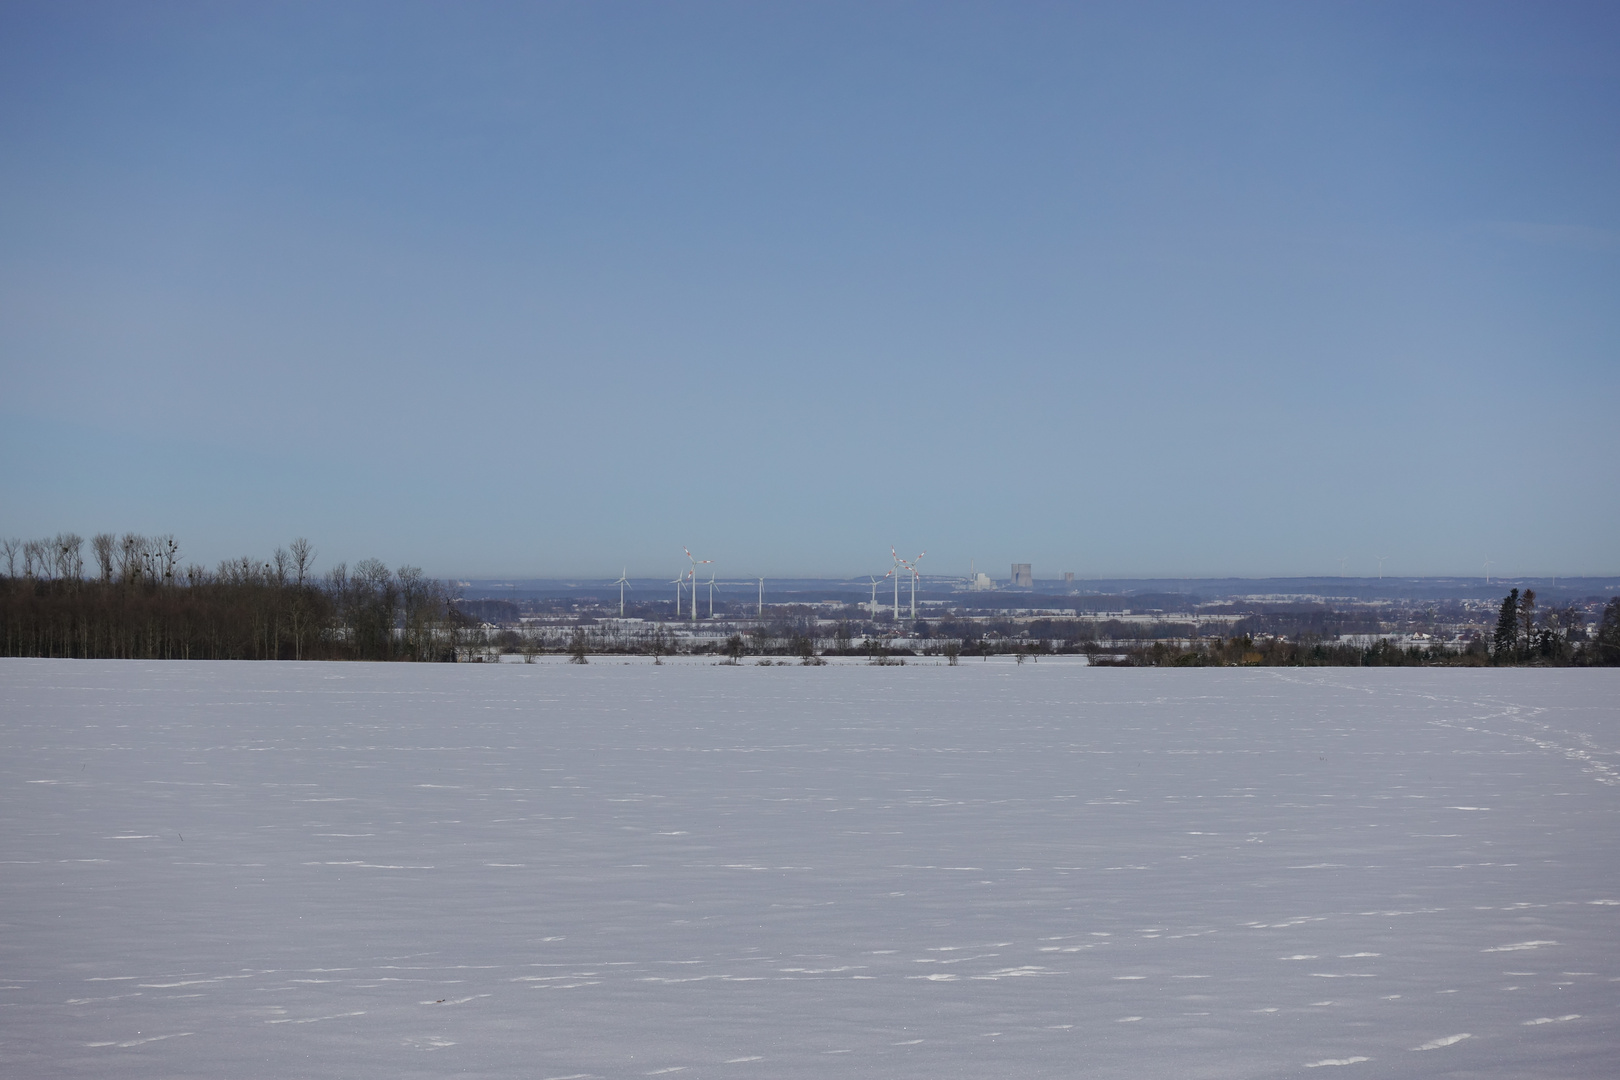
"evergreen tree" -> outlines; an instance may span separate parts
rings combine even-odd
[[[1534,653],[1537,644],[1535,628],[1536,594],[1533,589],[1526,589],[1520,599],[1518,615],[1523,632],[1519,635],[1520,647],[1525,654]]]
[[[1518,637],[1518,621],[1520,601],[1518,588],[1513,588],[1503,601],[1494,635],[1493,652],[1498,662],[1511,659],[1514,655]]]

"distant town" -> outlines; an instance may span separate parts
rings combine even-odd
[[[1030,563],[1015,563],[998,579],[975,568],[961,576],[909,574],[853,579],[697,580],[694,603],[690,572],[678,580],[458,580],[458,609],[477,621],[493,651],[563,650],[583,644],[590,653],[640,652],[653,639],[672,652],[728,654],[761,655],[925,656],[1078,654],[1102,664],[1224,662],[1236,642],[1235,663],[1301,662],[1300,645],[1320,663],[1461,661],[1493,659],[1505,591],[1532,596],[1533,609],[1515,612],[1525,661],[1541,648],[1572,663],[1584,643],[1597,643],[1620,579],[1591,577],[1497,580],[1480,577],[1081,579],[1069,571],[1056,578],[1037,578]]]

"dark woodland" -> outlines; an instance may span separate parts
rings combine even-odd
[[[244,557],[222,562],[212,571],[195,564],[181,567],[179,546],[171,536],[97,534],[88,544],[93,566],[86,566],[83,538],[69,532],[43,541],[0,541],[5,576],[0,582],[0,651],[9,656],[137,659],[328,660],[451,660],[470,620],[457,611],[447,587],[410,566],[393,571],[374,558],[350,567],[340,564],[319,577],[311,572],[315,552],[307,540],[296,540],[264,562]]]

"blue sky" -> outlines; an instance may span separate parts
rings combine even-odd
[[[1042,575],[1272,574],[1413,573],[1606,574],[1620,570],[1620,466],[1613,421],[1620,382],[1620,7],[1600,4],[5,4],[0,24],[0,534],[172,531],[204,563],[309,535],[327,563],[373,555],[454,576],[668,573],[688,544],[726,573],[855,574],[886,565],[888,545],[929,552],[936,573],[1030,561]]]

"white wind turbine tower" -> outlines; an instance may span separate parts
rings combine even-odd
[[[870,613],[873,620],[876,621],[877,615],[877,610],[875,598],[876,589],[881,582],[889,577],[893,572],[892,570],[881,578],[869,575],[869,580],[871,588],[871,592]]]
[[[714,591],[717,584],[714,573],[711,569],[711,578],[707,584],[709,589],[709,617],[712,621],[714,617]]]
[[[911,563],[900,559],[900,564],[911,574],[910,618],[915,621],[916,617],[916,589],[920,573],[916,566],[927,553],[923,551]]]
[[[625,615],[625,600],[624,593],[626,588],[630,587],[627,577],[627,567],[621,570],[621,578],[613,583],[619,586],[621,591],[620,616],[622,619]]]
[[[675,618],[678,619],[680,615],[680,606],[682,591],[682,585],[685,577],[684,572],[678,574],[677,578],[668,583],[676,584],[675,605]]]
[[[712,564],[712,560],[696,560],[688,548],[682,548],[691,563],[691,568],[689,572],[692,588],[691,621],[695,624],[698,620],[696,598],[696,590],[698,583],[696,576],[696,565]]]
[[[895,548],[891,545],[891,556],[894,564],[890,572],[894,575],[894,597],[893,616],[894,620],[898,625],[899,619],[899,572],[905,561],[899,557]]]

